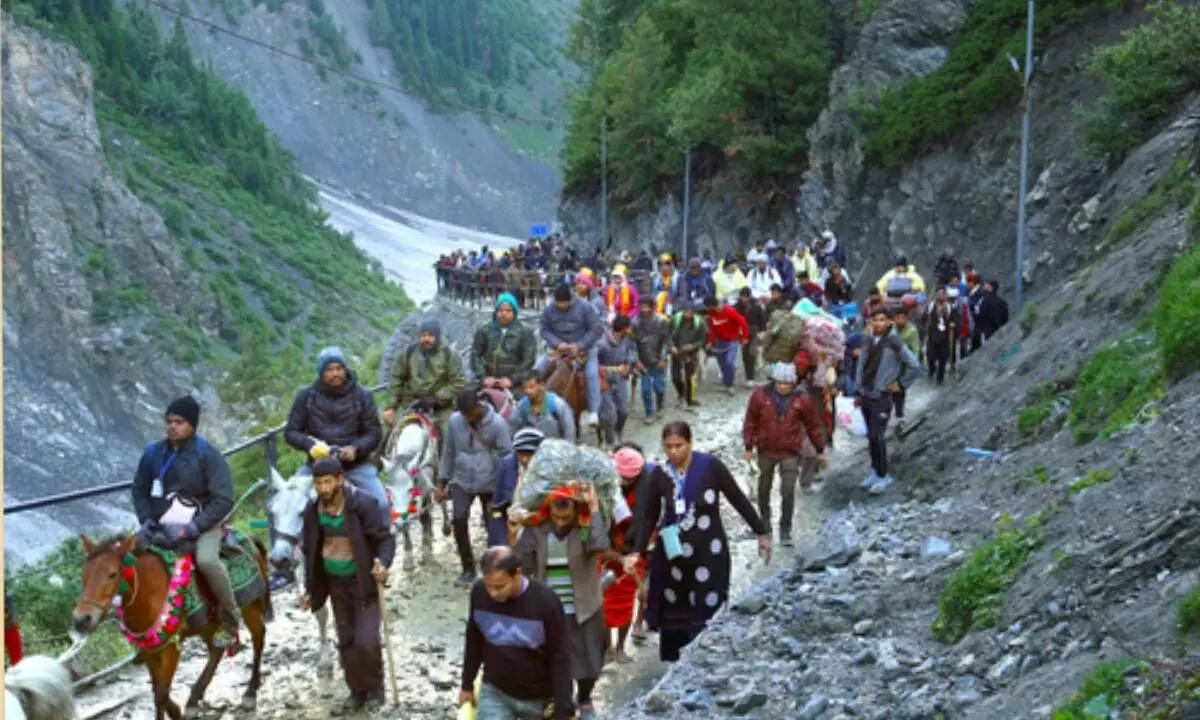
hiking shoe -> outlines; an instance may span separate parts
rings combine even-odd
[[[455,585],[461,587],[470,587],[474,582],[476,578],[476,573],[473,571],[464,571],[455,582]]]
[[[894,481],[889,475],[882,478],[879,478],[875,484],[868,488],[868,492],[871,494],[876,495],[882,494]]]
[[[734,387],[731,385],[725,387],[725,391],[727,395],[731,397],[735,396],[736,392]]]
[[[581,417],[581,425],[584,427],[595,427],[598,423],[598,416],[596,413],[589,411],[585,411]]]
[[[868,477],[861,483],[859,487],[863,489],[869,489],[873,487],[880,479],[873,470],[872,470]]]
[[[652,415],[647,415],[644,419],[644,424],[648,426],[655,424],[656,416]]]
[[[782,547],[793,547],[793,541],[790,535],[790,531],[788,532],[781,532],[780,537],[780,543]]]

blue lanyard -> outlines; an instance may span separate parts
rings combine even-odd
[[[165,480],[165,474],[178,453],[178,450],[174,450],[170,456],[166,458],[158,476],[159,481],[161,482]]]
[[[667,472],[673,480],[675,488],[675,499],[683,499],[686,489],[687,480],[685,474],[681,474],[678,469],[674,467],[672,463],[665,463],[664,466]]]

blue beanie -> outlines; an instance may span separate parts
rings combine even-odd
[[[419,332],[427,332],[433,335],[436,339],[440,339],[441,333],[440,323],[437,318],[429,317],[421,321],[419,328]]]
[[[324,370],[331,364],[336,363],[346,367],[346,363],[343,351],[337,346],[329,346],[322,349],[317,356],[317,367],[318,375],[323,374]]]

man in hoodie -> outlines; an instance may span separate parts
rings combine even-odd
[[[832,262],[837,262],[840,266],[845,267],[846,260],[845,253],[834,233],[830,230],[826,230],[821,233],[821,243],[817,249],[817,263],[820,268],[825,268]]]
[[[494,492],[490,501],[490,516],[488,524],[488,547],[501,545],[508,546],[515,542],[523,511],[516,510],[513,514],[518,517],[510,520],[510,508],[517,497],[522,479],[537,450],[546,437],[541,431],[532,427],[525,427],[515,432],[512,437],[513,452],[503,457],[498,465]]]
[[[820,275],[820,269],[816,260],[805,243],[800,242],[797,246],[791,259],[794,268],[795,276],[798,278],[806,274],[810,280],[816,281]]]
[[[746,346],[750,338],[750,329],[746,320],[733,308],[714,296],[710,296],[704,300],[707,311],[708,334],[705,351],[707,355],[715,355],[721,370],[723,386],[731,397],[734,393],[734,384],[736,372],[736,359],[739,346]]]
[[[790,298],[795,299],[795,266],[787,256],[785,249],[782,245],[778,245],[774,249],[773,253],[772,267],[778,272],[784,294]]]
[[[577,437],[573,410],[565,399],[546,389],[545,380],[539,372],[532,371],[522,379],[523,397],[508,420],[510,429],[514,435],[524,428],[536,428],[546,437],[561,439],[574,443]]]
[[[609,386],[608,396],[616,412],[615,423],[610,427],[606,427],[606,442],[611,445],[619,441],[630,412],[631,375],[637,363],[638,355],[636,344],[632,336],[632,322],[628,316],[620,315],[613,319],[610,330],[606,330],[598,345],[598,360]]]
[[[397,410],[406,408],[415,403],[432,418],[441,436],[445,435],[447,421],[453,409],[455,395],[467,387],[462,358],[442,342],[440,323],[436,318],[427,318],[420,324],[418,341],[410,345],[395,362],[389,389],[389,400],[383,414],[384,423],[390,428],[396,422]]]
[[[671,335],[671,322],[658,313],[653,300],[649,298],[642,298],[638,317],[633,322],[633,336],[638,355],[637,369],[641,376],[641,388],[646,424],[651,424],[656,413],[662,416],[666,385],[667,363],[670,357]]]
[[[1002,328],[1009,321],[1009,311],[1007,303],[997,295],[1000,283],[993,279],[983,284],[982,296],[977,314],[977,325],[981,338],[981,345]]]
[[[540,332],[549,353],[587,357],[584,369],[588,408],[581,418],[581,426],[594,427],[598,421],[598,412],[602,401],[597,353],[597,344],[603,334],[603,324],[594,306],[587,301],[573,294],[568,286],[559,284],[554,293],[554,302],[548,305],[542,313],[540,320]],[[551,358],[548,354],[540,358],[534,368],[539,372],[545,372]]]
[[[908,259],[904,256],[899,256],[896,261],[894,267],[881,277],[876,286],[884,296],[893,300],[897,300],[907,294],[914,294],[925,293],[926,287],[923,279],[917,272],[915,266],[909,264]]]
[[[486,388],[497,387],[519,393],[517,385],[521,378],[532,372],[537,358],[537,344],[533,331],[522,324],[517,317],[517,301],[510,293],[501,293],[497,299],[492,321],[477,330],[472,341],[471,370],[475,377]]]
[[[672,357],[671,368],[672,382],[678,397],[678,406],[683,407],[696,408],[699,404],[695,397],[695,384],[699,363],[699,351],[707,341],[707,328],[693,305],[686,305],[673,316],[670,353]]]
[[[734,255],[728,255],[725,260],[720,271],[715,273],[714,280],[716,295],[729,304],[735,303],[741,289],[749,286],[747,279],[738,267]]]
[[[828,276],[825,281],[824,288],[825,299],[834,305],[848,303],[853,301],[853,286],[843,273],[841,266],[836,262],[830,262],[827,269]]]
[[[703,302],[707,296],[716,294],[716,287],[711,277],[703,271],[700,260],[693,257],[688,263],[686,272],[678,278],[672,304],[678,310],[688,307],[694,307],[698,304]]]
[[[935,285],[940,285],[952,283],[958,283],[960,276],[960,271],[958,263],[954,256],[954,252],[952,248],[946,248],[935,265],[934,272],[934,279]]]
[[[799,478],[801,456],[807,440],[820,458],[825,451],[825,439],[819,415],[809,393],[797,390],[797,375],[795,365],[789,362],[775,363],[772,372],[772,382],[759,387],[751,394],[744,417],[743,434],[746,461],[752,461],[757,453],[760,472],[757,493],[758,510],[763,520],[770,526],[770,500],[775,471],[778,467],[781,481],[782,511],[779,522],[780,542],[790,547],[796,485]]]
[[[865,335],[856,368],[857,395],[855,404],[861,408],[867,428],[872,471],[863,485],[873,494],[882,493],[893,482],[888,473],[887,454],[885,435],[892,408],[892,395],[907,388],[921,376],[922,368],[916,356],[910,351],[894,328],[888,310],[879,307],[870,318],[870,331]]]
[[[285,440],[292,447],[308,455],[306,466],[298,474],[310,475],[314,460],[310,453],[318,443],[339,448],[338,455],[347,480],[388,507],[389,503],[375,466],[369,461],[371,454],[381,443],[382,435],[378,411],[371,390],[358,383],[356,374],[347,368],[343,352],[337,347],[326,347],[318,353],[317,364],[318,376],[315,382],[299,391],[295,397],[285,427]]]
[[[448,424],[441,456],[436,501],[442,502],[449,484],[453,505],[453,531],[463,571],[456,584],[467,587],[476,579],[476,570],[468,530],[470,508],[477,498],[480,503],[486,525],[489,512],[489,502],[494,489],[497,468],[501,457],[513,451],[509,425],[492,408],[489,403],[481,402],[474,390],[464,390],[457,395],[456,409]]]
[[[734,308],[746,321],[750,329],[749,340],[743,349],[742,358],[747,385],[754,386],[758,355],[758,337],[766,331],[767,323],[765,310],[762,305],[753,299],[751,288],[742,288]]]

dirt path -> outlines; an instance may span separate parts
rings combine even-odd
[[[437,536],[432,554],[419,562],[416,570],[402,574],[397,561],[389,602],[397,681],[402,705],[374,715],[419,720],[455,719],[453,704],[459,681],[467,592],[452,585],[460,571],[452,539]],[[248,677],[251,653],[247,650],[222,664],[207,694],[205,718],[238,718],[305,719],[326,718],[346,692],[338,670],[332,678],[321,678],[316,669],[317,628],[314,618],[298,611],[295,588],[276,595],[277,620],[269,626],[264,665],[265,676],[256,713],[238,712],[237,704]],[[753,479],[741,455],[741,420],[749,390],[741,387],[732,398],[706,384],[700,397],[703,406],[695,413],[672,411],[666,416],[688,420],[693,426],[697,448],[711,450],[721,456],[745,490]],[[615,717],[604,709],[618,708],[645,693],[662,678],[668,667],[657,660],[657,639],[652,634],[644,646],[629,645],[633,663],[607,666],[595,694],[602,717]],[[723,502],[734,554],[732,595],[736,597],[749,585],[788,565],[796,550],[777,546],[769,567],[756,556],[756,543],[742,520]],[[814,495],[798,495],[794,531],[798,547],[818,532],[829,513],[846,503],[849,487],[826,488]],[[84,715],[136,690],[150,690],[144,668],[134,668],[77,701]],[[865,476],[865,442],[839,431],[828,475],[849,469],[851,477]],[[645,425],[637,401],[625,436],[643,445],[650,456],[661,455],[659,436],[662,424]],[[188,659],[181,664],[172,695],[181,704],[203,665],[199,646],[193,641],[184,647]],[[153,716],[152,700],[147,692],[103,717],[139,719]],[[909,398],[910,415],[918,416],[932,397],[927,389],[918,386]],[[474,523],[472,529],[477,553],[484,549],[483,534]],[[778,488],[771,507],[778,514]]]

